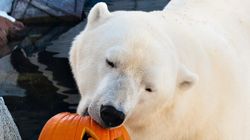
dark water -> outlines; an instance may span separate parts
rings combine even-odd
[[[10,66],[15,74],[12,73],[13,77],[15,77],[1,83],[0,85],[4,85],[3,83],[13,83],[9,88],[13,88],[15,85],[17,89],[9,91],[8,92],[8,88],[5,84],[5,88],[0,88],[9,95],[4,96],[4,99],[19,129],[21,136],[24,140],[33,140],[37,139],[42,127],[50,117],[60,112],[68,111],[74,113],[79,99],[78,92],[76,88],[75,83],[72,76],[67,58],[59,58],[53,57],[54,53],[43,51],[37,53],[31,54],[34,56],[27,57],[22,49],[17,49],[12,52],[12,54],[1,59],[6,61],[5,66]]]

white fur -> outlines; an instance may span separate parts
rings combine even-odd
[[[101,105],[112,105],[126,114],[125,126],[128,128],[131,138],[137,140],[250,140],[250,134],[250,78],[249,74],[250,70],[250,19],[249,12],[250,2],[246,0],[220,0],[216,1],[206,0],[172,0],[164,11],[142,12],[131,11],[133,12],[119,11],[110,13],[104,3],[99,3],[91,10],[86,29],[75,38],[70,53],[70,64],[82,97],[77,112],[81,114],[87,107],[92,118],[96,120],[99,124],[104,125],[99,114]],[[106,59],[115,63],[116,68],[109,67],[106,63]],[[151,88],[154,92],[147,92],[144,88]]]

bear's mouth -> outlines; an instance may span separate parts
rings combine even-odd
[[[84,116],[89,116],[88,108],[86,108],[82,114]]]

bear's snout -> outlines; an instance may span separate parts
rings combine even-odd
[[[115,107],[108,105],[102,105],[100,110],[100,114],[101,118],[105,125],[105,126],[110,128],[111,127],[116,127],[122,124],[125,118],[125,114],[121,111],[118,111]]]

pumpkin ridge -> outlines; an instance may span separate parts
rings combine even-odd
[[[79,115],[75,114],[72,114],[72,117],[67,121],[69,121],[68,125],[71,126],[75,123],[74,122],[73,120]],[[73,128],[68,127],[66,133],[66,135],[65,140],[69,140],[67,139],[70,138],[70,133],[72,133],[71,129]],[[67,138],[67,136],[68,136],[68,137]]]
[[[53,136],[52,139],[53,140],[57,140],[53,137],[59,137],[62,135],[60,133],[61,129],[61,125],[62,127],[64,123],[63,123],[66,119],[67,121],[67,117],[68,118],[72,115],[68,114],[64,116],[65,117],[59,118],[61,119],[57,121],[57,124],[56,124],[54,129],[53,130],[51,135]],[[59,126],[59,131],[58,129]]]
[[[53,132],[55,127],[58,123],[57,120],[63,118],[61,117],[65,117],[65,116],[70,114],[66,112],[65,112],[64,113],[60,113],[53,117],[49,120],[46,122],[45,126],[46,127],[42,129],[42,132],[40,136],[39,135],[39,140],[41,139],[42,140],[46,138],[46,139],[50,140],[53,135],[51,135]],[[53,130],[51,131],[45,131],[47,130]],[[47,124],[49,125],[46,125]]]

